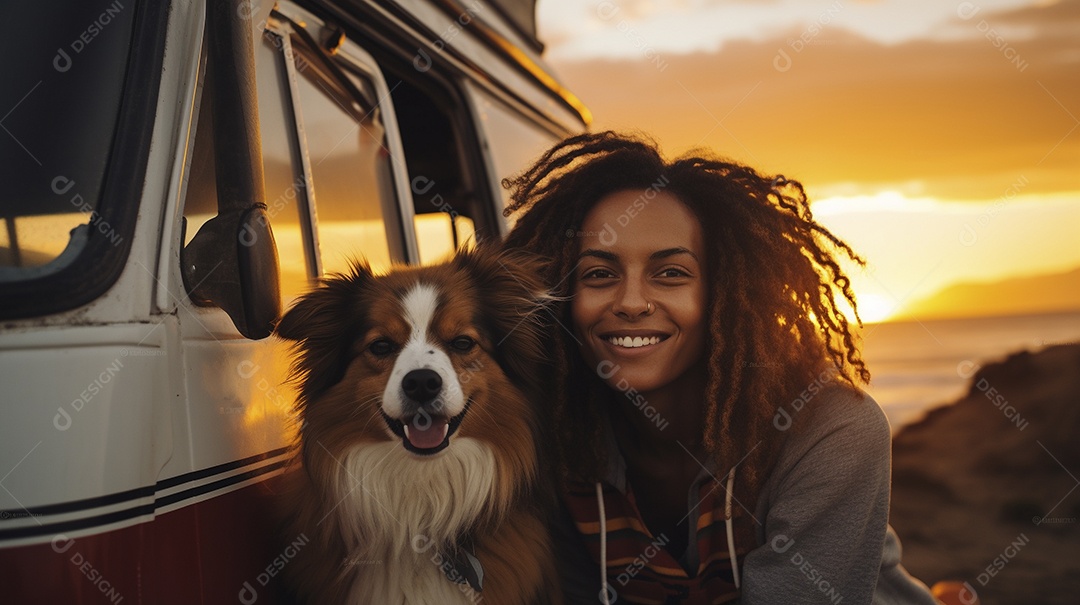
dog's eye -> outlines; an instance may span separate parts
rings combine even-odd
[[[394,352],[395,346],[393,342],[385,338],[381,338],[374,341],[368,346],[368,350],[374,355],[378,357],[384,357]]]
[[[462,352],[468,352],[476,345],[476,341],[467,336],[459,336],[452,340],[450,344],[453,349]]]

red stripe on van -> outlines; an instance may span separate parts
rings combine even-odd
[[[274,487],[280,485],[280,476],[156,517],[153,521],[97,535],[75,538],[56,537],[51,543],[0,549],[0,583],[4,603],[53,605],[60,603],[76,605],[135,604],[232,604],[257,602],[261,605],[284,605],[288,602],[280,594],[282,582],[274,561],[287,545],[276,542],[273,512]]]

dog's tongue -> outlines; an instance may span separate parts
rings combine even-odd
[[[417,423],[417,422],[406,424],[404,428],[406,439],[415,447],[419,449],[430,449],[439,446],[445,438],[449,430],[448,421],[445,419],[432,418],[429,422]]]

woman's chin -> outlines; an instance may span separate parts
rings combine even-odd
[[[671,381],[651,373],[640,373],[629,371],[622,371],[605,380],[606,384],[617,392],[625,394],[628,399],[632,399],[636,397],[643,397],[648,393],[655,391]]]

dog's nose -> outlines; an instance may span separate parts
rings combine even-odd
[[[402,387],[407,397],[419,403],[426,403],[432,400],[441,392],[442,380],[440,376],[436,371],[429,369],[418,369],[407,372],[402,382]]]

